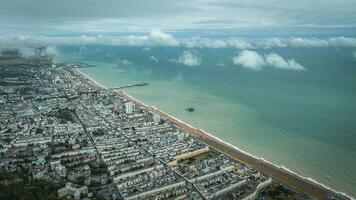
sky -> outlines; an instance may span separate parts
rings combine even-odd
[[[356,27],[356,0],[350,0],[234,0],[116,0],[62,0],[58,1],[46,0],[0,0],[0,34],[22,34],[71,35],[85,33],[115,33],[138,32],[148,32],[153,29],[158,29],[170,32],[212,30],[244,30],[248,29],[279,30],[317,30],[321,32],[329,30],[347,30],[344,32],[353,34]]]
[[[72,0],[0,0],[0,49],[13,48],[19,48],[22,55],[27,56],[36,55],[38,47],[45,47],[46,53],[51,54],[56,54],[56,47],[62,45],[76,45],[80,46],[91,45],[132,46],[146,48],[158,46],[171,47],[181,47],[185,49],[181,56],[173,61],[192,67],[200,65],[202,59],[199,53],[199,49],[206,48],[231,48],[236,49],[236,55],[231,59],[233,63],[254,71],[258,71],[268,67],[298,71],[307,71],[305,67],[292,58],[284,58],[273,52],[272,48],[299,47],[346,47],[352,49],[356,49],[356,0],[218,0]],[[269,53],[261,53],[261,49],[269,49]],[[352,55],[356,57],[355,50]],[[154,62],[157,58],[151,58]]]

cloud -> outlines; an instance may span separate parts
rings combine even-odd
[[[247,68],[253,70],[259,70],[265,65],[265,61],[263,57],[259,54],[257,52],[248,50],[245,50],[241,52],[240,51],[239,55],[233,58],[233,63],[237,65],[241,65],[242,67]]]
[[[188,51],[184,51],[182,55],[179,57],[178,62],[189,66],[197,66],[201,64],[201,58],[197,54],[196,52]]]
[[[23,48],[19,48],[18,51],[22,57],[27,58],[33,57],[34,56],[38,54],[38,50],[32,48],[22,47]]]
[[[158,29],[152,29],[149,34],[150,38],[153,42],[155,44],[159,44],[163,46],[179,46],[179,43],[172,35],[165,33],[162,31]]]
[[[19,54],[19,56],[26,58],[29,58],[35,56],[54,56],[58,53],[56,48],[51,46],[47,46],[49,47],[41,48],[23,47],[17,48],[17,50]]]
[[[328,46],[328,42],[329,41],[315,38],[292,38],[288,43],[289,45],[299,47],[317,47]]]
[[[132,62],[126,59],[118,59],[117,62],[122,65],[131,65],[132,63]]]
[[[219,40],[214,40],[209,38],[193,37],[184,41],[183,42],[184,45],[189,48],[226,48],[227,46],[225,41]]]
[[[333,37],[328,40],[328,42],[330,46],[347,47],[356,47],[356,39],[354,38],[346,37],[340,36],[342,37]]]
[[[353,56],[356,60],[356,51],[353,52]]]
[[[355,38],[340,36],[338,37],[333,37],[324,39],[314,38],[294,38],[289,40],[288,43],[290,46],[303,47],[325,47],[329,46],[334,47],[356,47],[356,40]]]
[[[67,36],[57,37],[51,36],[29,35],[0,35],[0,46],[13,47],[41,47],[45,46],[68,45],[99,45],[122,46],[138,46],[142,47],[161,46],[180,46],[179,42],[170,34],[169,34],[157,29],[152,29],[148,35],[107,36],[100,35],[94,36],[80,35],[82,36]]]
[[[44,49],[45,50],[41,52],[44,53],[46,55],[54,56],[58,54],[58,52],[56,48],[57,47],[52,46],[48,46]]]
[[[229,47],[231,47],[239,49],[253,49],[255,48],[253,44],[252,43],[248,41],[243,39],[234,38],[232,39],[227,40],[227,43]]]
[[[182,42],[183,45],[189,48],[225,48],[230,47],[238,49],[250,49],[254,48],[252,44],[249,42],[245,40],[237,38],[231,38],[226,40],[218,39],[213,39],[201,37],[193,37],[188,39],[187,39]]]
[[[218,65],[216,66],[221,66],[219,67],[224,66],[225,66],[225,63],[224,62],[220,62],[216,64]]]
[[[284,58],[279,55],[275,53],[270,53],[272,54],[265,55],[265,60],[267,64],[268,65],[272,67],[282,69],[299,70],[305,70],[305,68],[294,60],[294,59],[285,60]]]
[[[29,48],[33,48],[49,46],[70,45],[78,45],[82,46],[89,45],[129,46],[140,47],[145,51],[149,50],[153,47],[175,47],[198,48],[211,48],[215,49],[224,48],[231,48],[244,50],[267,49],[277,47],[281,48],[288,47],[356,47],[356,38],[340,36],[339,37],[319,38],[303,38],[299,37],[295,38],[263,38],[259,39],[237,38],[233,37],[216,39],[205,37],[197,37],[197,36],[181,38],[177,38],[170,34],[158,29],[152,29],[149,33],[145,34],[115,35],[93,35],[89,36],[85,35],[75,36],[52,36],[30,35],[0,35],[0,47],[17,48],[25,47]]]
[[[262,46],[269,49],[269,48],[276,47],[285,47],[288,45],[281,40],[282,39],[276,38],[270,38],[268,39],[267,39],[261,43],[260,42],[260,46]]]
[[[159,63],[159,59],[154,56],[150,56],[149,59],[157,63],[158,61]]]
[[[262,55],[258,53],[255,51],[247,50],[243,50],[245,51],[240,52],[237,56],[233,58],[233,63],[236,65],[241,65],[242,67],[256,71],[260,70],[265,67],[269,67],[278,69],[297,70],[306,70],[304,67],[293,59],[289,59],[287,60],[275,53],[273,53]]]

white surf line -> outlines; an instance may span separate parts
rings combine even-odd
[[[96,81],[96,80],[82,72],[77,68],[75,70],[82,75],[91,81],[96,85],[104,89],[108,89],[106,87]]]

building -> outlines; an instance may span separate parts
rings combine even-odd
[[[135,104],[131,102],[127,102],[123,105],[125,105],[125,110],[126,114],[130,114],[134,112],[135,108]]]
[[[156,124],[158,124],[159,123],[161,119],[159,114],[155,113],[153,113],[153,119]]]
[[[120,110],[121,103],[120,102],[118,99],[114,99],[113,102],[113,110],[116,111]]]
[[[70,182],[66,183],[65,187],[57,190],[58,196],[60,198],[64,197],[68,195],[73,196],[75,200],[79,200],[81,199],[81,195],[84,195],[88,193],[88,189],[87,186],[83,186],[75,185]]]

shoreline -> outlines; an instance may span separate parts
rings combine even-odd
[[[107,90],[107,88],[101,84],[96,81],[96,80],[82,72],[77,68],[74,68],[73,70],[75,74],[79,75],[80,76],[85,79],[86,79],[90,82],[96,87]]]
[[[292,188],[303,192],[317,199],[324,199],[330,195],[343,199],[355,199],[348,194],[341,192],[339,192],[311,178],[302,176],[283,166],[274,164],[266,160],[262,157],[258,157],[247,152],[211,134],[206,132],[202,129],[196,128],[153,106],[150,106],[136,99],[125,92],[121,90],[119,91],[113,91],[118,95],[136,103],[143,107],[149,111],[158,114],[163,118],[172,122],[184,130],[188,133],[199,137],[198,139],[205,144],[241,162],[251,166],[286,185]],[[89,76],[82,72],[77,67],[72,71],[86,80],[97,88],[106,90],[108,89]]]

